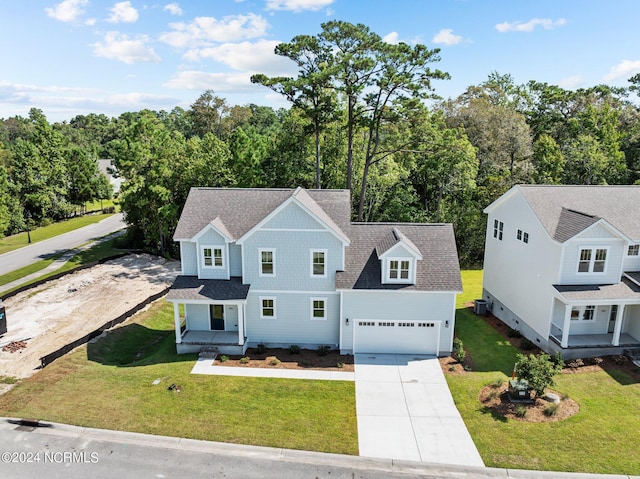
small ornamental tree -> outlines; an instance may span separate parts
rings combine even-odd
[[[535,391],[535,395],[539,396],[543,395],[546,388],[555,385],[553,377],[562,370],[563,365],[562,361],[556,362],[552,362],[550,356],[544,353],[537,355],[530,354],[527,356],[522,354],[518,354],[517,359],[516,373],[519,378],[527,381],[531,389]]]

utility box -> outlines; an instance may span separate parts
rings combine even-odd
[[[6,333],[7,331],[7,325],[6,312],[5,308],[2,303],[2,300],[0,300],[0,335]]]
[[[521,379],[510,379],[509,382],[508,392],[510,397],[517,400],[526,400],[530,399],[529,390],[529,386],[528,381]]]
[[[476,299],[474,302],[474,313],[478,315],[486,315],[487,313],[487,301],[480,299]]]

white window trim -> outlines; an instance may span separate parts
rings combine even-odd
[[[408,284],[415,284],[416,270],[416,262],[415,258],[407,257],[388,257],[385,263],[386,268],[385,275],[385,283]],[[409,263],[408,278],[405,279],[400,277],[400,274],[402,270],[401,265],[401,261],[405,261]],[[391,278],[391,261],[398,261],[398,278]]]
[[[502,241],[503,239],[504,227],[504,222],[497,219],[494,219],[493,232],[493,238],[498,239],[496,240]]]
[[[640,249],[640,245],[638,244],[629,244],[627,248],[626,256],[628,257],[632,257],[636,258],[640,256],[640,251],[637,251]],[[630,250],[633,247],[635,247],[637,252],[634,254],[629,254]]]
[[[310,300],[310,319],[316,321],[326,321],[327,319],[327,298],[325,297],[311,297]],[[324,316],[322,317],[315,317],[314,314],[314,301],[323,301],[324,305],[323,312]]]
[[[259,299],[259,303],[260,319],[277,319],[277,301],[276,297],[270,296],[260,296]],[[263,308],[264,310],[263,301],[266,300],[272,300],[273,302],[273,316],[267,316],[263,315]]]
[[[260,277],[276,277],[276,248],[258,248],[258,271]],[[272,256],[273,274],[267,274],[262,272],[262,252],[272,252]]]
[[[610,256],[609,251],[609,246],[579,246],[578,251],[576,265],[576,274],[581,275],[606,275]],[[594,266],[596,259],[596,254],[597,250],[606,250],[606,257],[604,261],[604,267],[602,272],[597,272],[593,271]],[[591,256],[589,262],[589,266],[588,271],[579,271],[581,259],[580,259],[582,250],[591,250]]]
[[[584,305],[580,306],[573,306],[571,311],[578,311],[578,319],[571,319],[571,323],[583,322],[588,323],[592,323],[596,321],[597,305]],[[593,314],[591,319],[584,319],[585,312],[587,308],[592,308]]]
[[[328,255],[328,249],[310,249],[310,278],[327,278],[327,271],[328,267],[327,263]],[[322,275],[314,274],[314,253],[324,253],[324,274]]]
[[[202,245],[200,249],[200,259],[202,267],[206,269],[225,269],[225,246],[217,245]],[[205,257],[204,250],[206,249],[211,249],[211,253],[212,265],[205,265]],[[219,249],[221,252],[221,256],[220,254],[222,264],[219,266],[215,266],[215,253],[214,255],[216,249]]]

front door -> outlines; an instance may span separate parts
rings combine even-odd
[[[210,305],[210,324],[211,330],[225,330],[224,317],[224,305]]]

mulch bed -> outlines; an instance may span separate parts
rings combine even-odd
[[[543,398],[538,398],[534,399],[533,403],[515,402],[511,402],[506,389],[508,384],[504,382],[500,384],[494,384],[484,387],[480,392],[478,398],[485,408],[495,416],[502,418],[535,423],[561,421],[578,413],[579,409],[579,405],[573,400],[569,398],[563,398],[561,393],[550,390],[546,391],[556,393],[561,399],[552,415],[547,412],[553,403]]]
[[[299,353],[293,353],[287,349],[267,349],[260,351],[254,348],[249,348],[244,356],[250,359],[241,362],[243,356],[228,356],[227,361],[221,361],[222,354],[215,359],[215,364],[226,366],[260,368],[283,369],[307,369],[350,372],[354,372],[354,357],[351,355],[342,355],[337,351],[329,351],[322,355],[316,350],[301,349]]]

